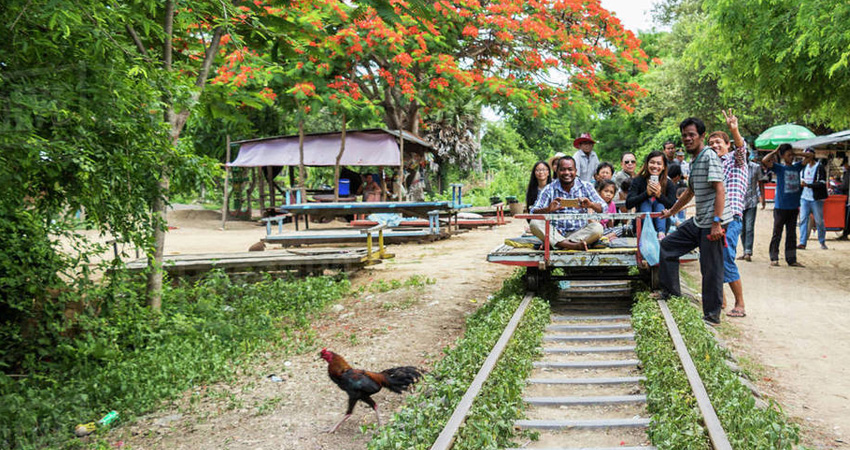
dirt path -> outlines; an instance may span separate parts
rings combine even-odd
[[[378,370],[400,365],[416,365],[428,368],[441,357],[441,349],[450,344],[462,333],[465,317],[500,286],[512,269],[485,262],[486,253],[512,233],[522,232],[523,220],[493,230],[481,229],[455,236],[447,240],[421,245],[412,244],[389,246],[396,258],[360,272],[352,279],[353,287],[372,286],[381,280],[407,280],[414,275],[431,279],[433,283],[384,292],[366,292],[349,297],[315,325],[320,344],[341,354],[355,367]],[[109,441],[122,441],[136,449],[363,449],[371,436],[371,431],[361,432],[360,425],[374,425],[375,414],[359,404],[351,418],[333,436],[323,432],[342,416],[346,406],[346,395],[327,378],[325,362],[319,359],[317,348],[307,354],[286,359],[280,354],[269,354],[262,367],[246,368],[245,374],[230,383],[201,387],[173,405],[119,430]],[[166,241],[166,252],[243,251],[265,234],[262,228],[244,224],[229,225],[228,231],[218,231],[219,222],[208,218],[206,213],[181,213],[171,216],[169,223],[179,227],[170,231]],[[402,397],[389,392],[380,392],[376,398],[385,421],[401,404]],[[274,383],[265,377],[277,374],[283,381]]]
[[[744,367],[755,373],[759,387],[782,404],[786,412],[804,428],[804,443],[815,448],[850,448],[843,440],[850,440],[850,324],[850,286],[844,281],[850,267],[850,243],[833,241],[834,233],[828,233],[830,251],[818,250],[813,239],[808,250],[797,252],[806,268],[768,267],[767,247],[772,227],[772,210],[759,211],[754,261],[740,263],[748,316],[742,319],[726,318],[722,333]],[[366,293],[349,298],[316,325],[319,341],[361,368],[379,369],[408,363],[428,367],[440,357],[440,349],[454,341],[462,331],[464,317],[500,285],[511,269],[484,262],[487,251],[524,226],[519,221],[495,230],[478,230],[430,244],[391,246],[395,260],[363,271],[352,279],[355,287],[390,279],[405,280],[415,274],[436,280],[434,284],[381,293]],[[351,419],[333,436],[321,432],[339,418],[345,407],[345,396],[327,379],[325,364],[312,352],[286,360],[277,354],[269,354],[262,367],[247,368],[246,374],[227,384],[198,388],[195,394],[132,425],[118,429],[114,441],[123,440],[137,449],[363,449],[371,431],[361,432],[359,425],[374,424],[374,413],[359,405]],[[265,234],[264,229],[248,223],[230,223],[227,231],[220,231],[215,212],[173,212],[169,223],[177,227],[168,233],[166,253],[188,253],[218,251],[243,251]],[[386,420],[401,403],[401,396],[380,392],[377,399]],[[264,377],[274,372],[285,380],[275,384]],[[686,269],[698,276],[698,265]]]
[[[850,283],[846,280],[850,269],[850,242],[834,241],[835,233],[827,232],[828,251],[819,249],[814,233],[806,250],[797,250],[798,259],[806,268],[788,267],[784,262],[784,252],[780,253],[781,267],[769,267],[768,247],[772,230],[772,211],[769,206],[767,210],[758,210],[753,262],[739,261],[747,313],[745,318],[724,318],[732,327],[724,328],[722,333],[743,365],[757,375],[756,383],[763,391],[780,402],[787,413],[803,427],[806,444],[818,448],[850,448],[850,333]],[[726,287],[728,311],[734,303],[731,291]],[[687,270],[698,275],[698,267],[694,265]]]

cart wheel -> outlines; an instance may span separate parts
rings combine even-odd
[[[536,293],[539,289],[541,275],[539,269],[535,267],[528,267],[525,277],[526,285],[528,290]]]

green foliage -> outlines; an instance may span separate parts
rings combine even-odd
[[[388,449],[425,449],[431,445],[442,429],[520,302],[523,290],[521,278],[517,273],[484,305],[467,319],[467,330],[454,347],[444,349],[445,357],[439,361],[415,394],[407,398],[405,408],[394,416],[390,424],[378,430],[368,445],[369,450]],[[549,320],[549,308],[547,302],[536,298],[533,302],[483,390],[476,399],[464,426],[457,437],[454,448],[465,449],[503,448],[510,445],[513,420],[519,417],[523,408],[521,397],[525,379],[531,368],[531,363],[538,355],[538,346],[545,326]]]
[[[770,407],[763,410],[756,407],[754,397],[724,362],[726,351],[720,348],[702,322],[701,313],[685,298],[673,298],[668,303],[717,414],[733,448],[750,448],[793,449],[799,440],[799,431],[796,425],[789,423],[777,405],[771,401]],[[673,346],[664,321],[656,302],[643,293],[638,295],[638,302],[633,311],[633,325],[636,331],[638,356],[644,364],[648,404],[653,416],[649,431],[652,442],[660,449],[711,448],[706,434],[701,425],[701,417],[694,397]]]
[[[435,284],[437,280],[421,275],[413,275],[404,280],[399,280],[395,279],[387,281],[385,280],[378,280],[368,285],[365,285],[360,288],[361,292],[366,291],[376,293],[381,293],[408,287],[420,288],[429,285]]]
[[[787,0],[757,1],[756,0],[705,2],[704,6],[709,18],[709,25],[700,40],[694,42],[694,46],[702,46],[710,42],[714,57],[710,67],[721,79],[721,85],[725,88],[736,85],[751,91],[760,105],[772,105],[778,100],[783,101],[791,117],[810,115],[817,121],[843,128],[850,125],[850,115],[846,107],[850,97],[850,69],[848,65],[850,38],[846,25],[850,19],[850,3],[834,0],[816,0],[803,2]]]
[[[304,332],[315,312],[348,292],[349,282],[318,277],[297,281],[268,279],[257,284],[237,284],[221,273],[213,273],[196,284],[164,289],[164,310],[158,314],[143,306],[142,286],[118,282],[84,293],[91,304],[99,306],[99,311],[87,310],[65,325],[70,332],[58,337],[54,346],[41,345],[37,349],[37,359],[26,361],[23,379],[0,374],[0,442],[4,448],[29,448],[60,443],[69,436],[75,424],[92,420],[111,410],[117,410],[125,418],[156,408],[163,399],[175,398],[189,387],[225,378],[234,373],[235,364],[259,350],[274,346],[286,351],[303,351],[312,345],[310,334]]]
[[[490,197],[498,197],[503,201],[506,196],[514,196],[519,200],[524,199],[526,189],[532,166],[538,158],[526,145],[523,137],[507,122],[486,123],[485,133],[481,140],[481,152],[483,169],[493,177],[482,179],[477,173],[466,180],[475,187],[464,194],[464,202],[477,206],[490,206]]]

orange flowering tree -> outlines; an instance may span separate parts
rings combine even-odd
[[[571,102],[577,96],[588,97],[630,110],[643,89],[622,75],[647,70],[647,58],[637,38],[595,0],[559,0],[552,2],[513,0],[488,1],[472,0],[441,0],[431,3],[432,15],[423,17],[412,14],[405,0],[389,0],[398,18],[389,22],[374,8],[362,5],[353,7],[336,0],[306,0],[301,3],[293,3],[293,8],[310,17],[300,19],[314,27],[314,35],[302,35],[290,41],[292,49],[303,56],[295,65],[313,64],[318,75],[324,66],[334,86],[345,89],[348,96],[361,96],[382,108],[384,121],[388,127],[418,131],[423,113],[446,106],[459,91],[470,90],[485,102],[507,104],[541,113]],[[340,95],[332,89],[323,92],[325,96]]]

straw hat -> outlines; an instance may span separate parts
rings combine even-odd
[[[554,172],[558,170],[557,169],[554,165],[555,162],[559,159],[567,155],[561,152],[557,152],[557,153],[548,159],[547,162],[550,168],[550,171]]]

